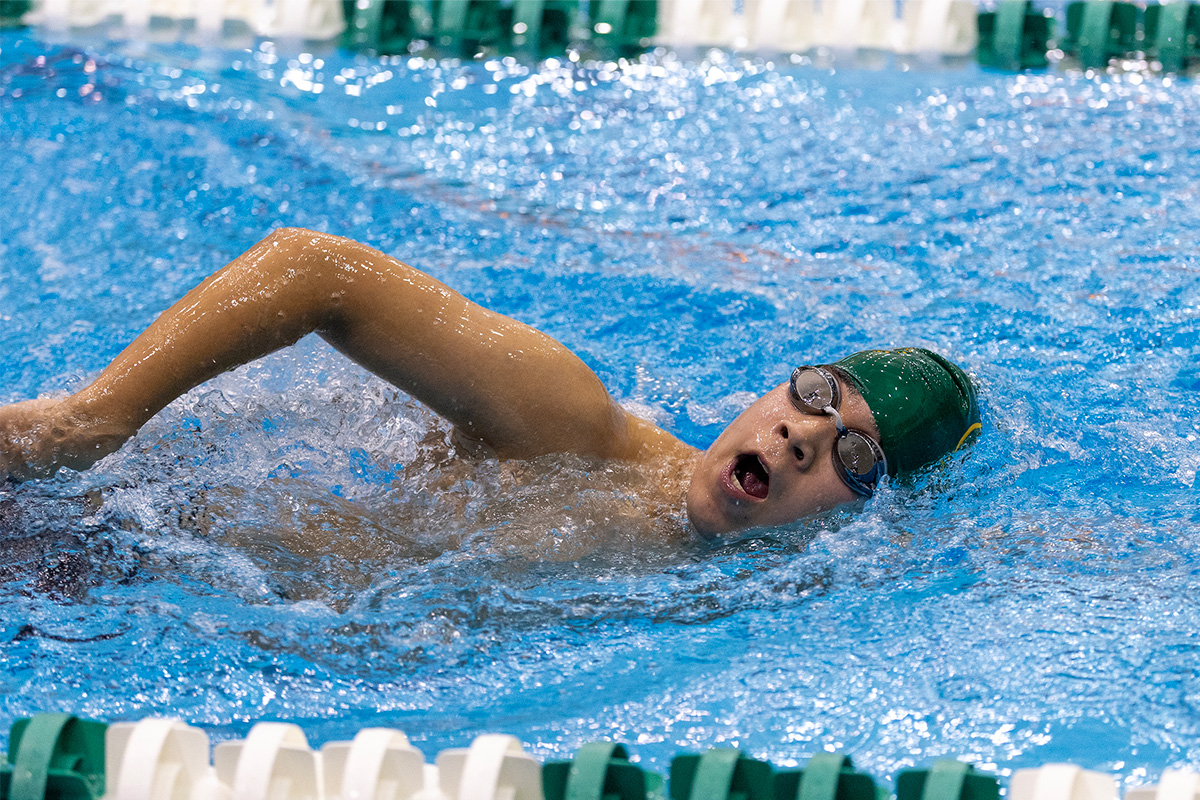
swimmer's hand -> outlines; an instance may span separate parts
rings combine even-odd
[[[83,471],[105,456],[116,451],[131,434],[111,424],[74,409],[69,398],[32,400],[0,407],[0,482],[10,478],[20,481],[53,476],[61,466]]]

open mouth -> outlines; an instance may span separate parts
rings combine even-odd
[[[764,499],[768,496],[769,484],[769,474],[759,456],[754,454],[743,454],[738,456],[733,465],[732,476],[737,482],[745,493],[757,499]]]

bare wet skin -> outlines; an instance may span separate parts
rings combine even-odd
[[[697,452],[669,433],[623,410],[580,358],[543,332],[477,305],[431,277],[375,249],[340,237],[301,229],[278,229],[179,300],[124,350],[90,384],[65,400],[0,406],[0,472],[21,479],[47,478],[63,466],[82,471],[117,449],[162,410],[192,388],[315,333],[346,356],[412,396],[499,458],[481,460],[461,450],[431,459],[443,464],[440,473],[407,463],[405,473],[418,476],[400,502],[386,496],[370,514],[386,529],[408,529],[424,494],[441,482],[463,487],[498,486],[485,503],[456,500],[452,491],[437,502],[440,518],[475,520],[477,528],[493,529],[493,547],[556,551],[554,530],[575,528],[584,519],[610,528],[650,526],[641,538],[664,539],[656,521],[682,508],[687,472]],[[372,563],[396,545],[372,543],[375,538],[325,534],[328,524],[304,502],[280,530],[276,540],[290,552],[346,562]],[[237,506],[260,501],[258,483],[246,490],[226,489],[227,501],[209,483],[187,506],[228,506],[230,519],[241,519]],[[572,544],[560,557],[573,558]],[[264,510],[266,521],[280,512]]]
[[[68,398],[0,407],[0,470],[21,479],[51,477],[62,467],[83,471],[108,454],[144,447],[149,439],[134,434],[191,389],[316,333],[339,352],[421,403],[439,418],[401,470],[385,465],[386,476],[345,492],[342,480],[287,465],[292,456],[280,451],[266,474],[245,473],[226,455],[223,467],[197,466],[208,478],[154,481],[172,498],[148,498],[149,487],[116,490],[119,516],[159,538],[164,517],[175,517],[180,531],[231,547],[262,567],[278,594],[291,599],[330,597],[332,584],[354,590],[400,563],[418,563],[464,547],[524,560],[573,561],[600,550],[645,554],[701,537],[709,540],[782,525],[857,499],[838,478],[830,452],[837,433],[829,419],[799,411],[787,398],[786,384],[775,387],[739,416],[704,454],[671,433],[619,406],[590,367],[559,342],[529,326],[477,305],[433,278],[373,248],[344,238],[302,229],[278,229],[188,293],[123,350],[94,381]],[[227,441],[231,452],[251,452],[243,440],[270,420],[205,429],[195,450]],[[341,429],[345,415],[322,413],[324,424],[314,431],[333,461],[350,459]],[[171,471],[183,454],[178,427],[162,430],[161,465]],[[870,413],[861,399],[845,418],[859,427],[870,426]],[[364,440],[386,448],[385,415]],[[233,419],[259,407],[253,400],[240,409],[216,410],[218,419]],[[357,387],[347,387],[345,414],[354,418]],[[268,434],[259,450],[277,450]]]
[[[238,484],[216,485],[196,490],[164,529],[148,530],[119,508],[106,508],[102,491],[87,498],[58,498],[52,505],[63,518],[59,528],[32,535],[22,530],[29,521],[10,508],[9,519],[0,519],[0,534],[10,555],[2,570],[7,582],[27,579],[34,591],[76,598],[92,582],[80,579],[96,571],[87,554],[69,552],[79,536],[71,531],[83,517],[113,515],[135,541],[140,579],[183,579],[197,568],[186,545],[182,556],[175,552],[180,541],[202,540],[213,558],[246,558],[269,577],[275,598],[289,601],[316,600],[339,609],[384,576],[458,551],[471,557],[497,557],[517,563],[570,562],[591,557],[618,558],[636,555],[640,562],[673,555],[691,538],[679,506],[654,495],[651,476],[631,474],[631,469],[582,463],[486,461],[475,463],[452,459],[436,466],[412,464],[424,478],[404,476],[375,496],[351,499],[338,496],[311,480],[273,477],[255,488]],[[68,562],[45,554],[64,552]]]
[[[502,459],[458,434],[449,422],[378,382],[364,388],[338,378],[333,390],[310,378],[296,395],[294,411],[258,404],[240,376],[223,382],[237,400],[232,404],[216,390],[203,389],[183,399],[96,468],[74,475],[68,470],[46,485],[44,513],[84,536],[97,529],[101,539],[112,539],[135,580],[199,581],[226,589],[255,602],[316,600],[333,608],[345,608],[386,576],[443,558],[500,558],[515,565],[615,558],[647,563],[674,557],[697,540],[688,527],[682,499],[687,477],[676,462],[637,462],[554,454],[525,459]],[[73,574],[94,573],[104,565],[42,565],[22,560],[7,579],[65,596],[88,591],[86,581],[75,590],[53,588]],[[25,541],[30,551],[59,552],[57,534],[30,523],[25,512],[0,531],[0,538]],[[361,452],[389,474],[364,478],[344,471],[348,450]],[[266,581],[263,587],[222,565],[228,559],[250,563]],[[9,504],[32,510],[38,503],[27,489],[9,484],[0,494],[15,493]],[[305,449],[308,466],[295,468],[298,449]],[[71,498],[93,486],[85,504]],[[92,550],[70,558],[88,562]],[[4,407],[11,412],[36,406]]]
[[[342,497],[330,487],[330,474],[265,477],[253,482],[234,475],[221,482],[218,469],[162,475],[163,483],[181,483],[182,497],[154,495],[154,488],[117,486],[99,493],[93,514],[144,542],[139,554],[141,577],[177,579],[203,569],[205,581],[224,582],[189,554],[196,547],[206,548],[204,559],[247,558],[271,582],[270,596],[291,601],[316,600],[338,609],[354,601],[363,591],[390,574],[457,553],[468,558],[498,558],[515,563],[570,562],[588,558],[637,558],[639,564],[677,555],[693,541],[672,475],[639,464],[554,455],[525,460],[504,460],[469,452],[455,443],[448,425],[432,415],[417,417],[427,428],[414,457],[397,466],[395,477],[377,486],[350,486]],[[176,503],[172,508],[156,508],[162,527],[146,528],[122,493],[149,491],[155,506]],[[243,594],[245,588],[230,584],[229,589]]]
[[[346,423],[368,435],[356,445],[325,423],[280,433],[267,419],[230,406],[221,413],[225,422],[206,421],[194,434],[185,429],[193,413],[208,419],[216,412],[200,392],[131,442],[106,470],[116,484],[99,492],[93,516],[148,540],[139,571],[145,576],[187,574],[193,567],[173,554],[172,537],[194,537],[232,557],[246,558],[270,578],[268,595],[287,600],[316,600],[340,608],[389,573],[430,562],[452,552],[498,556],[518,563],[563,562],[627,555],[645,564],[701,544],[695,530],[689,526],[684,498],[692,464],[673,460],[631,461],[558,454],[504,460],[458,434],[448,422],[413,402],[387,401],[372,413],[362,397],[328,395],[318,386],[306,387],[300,418],[325,417],[324,407],[350,403]],[[336,460],[347,447],[365,447],[395,474],[385,480],[343,485],[347,476],[323,470],[279,470],[290,459],[289,450],[311,438]],[[152,501],[151,518],[168,522],[146,526],[142,512],[122,497],[129,472],[153,477],[148,486],[170,487]],[[733,461],[733,476],[751,497],[767,493],[772,487],[761,457],[741,454]],[[403,419],[411,449],[408,455],[390,454],[386,427]],[[229,472],[220,464],[254,459],[250,469]]]

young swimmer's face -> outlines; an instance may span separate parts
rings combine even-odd
[[[781,525],[859,498],[839,477],[832,454],[838,435],[832,416],[804,413],[792,403],[786,381],[760,398],[728,426],[700,458],[692,474],[686,502],[688,517],[698,532],[707,539],[745,529]],[[842,401],[839,409],[846,427],[867,432],[878,441],[879,434],[867,404],[854,388],[839,379]]]

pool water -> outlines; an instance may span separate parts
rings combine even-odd
[[[180,46],[63,45],[9,30],[0,46],[0,403],[77,389],[185,290],[280,225],[304,226],[357,238],[424,269],[480,302],[542,328],[581,354],[621,402],[699,447],[797,363],[830,361],[862,347],[921,345],[947,352],[979,380],[986,433],[967,455],[849,510],[713,548],[691,539],[681,516],[650,518],[635,494],[655,477],[568,460],[518,465],[457,459],[445,423],[313,339],[213,381],[169,406],[124,448],[89,471],[0,489],[0,707],[2,724],[37,711],[66,710],[107,720],[174,714],[228,739],[262,718],[300,722],[314,743],[347,737],[368,724],[401,727],[428,755],[488,730],[517,734],[540,758],[566,757],[582,742],[612,736],[660,771],[676,751],[731,744],[783,766],[836,746],[880,778],[948,754],[1004,771],[1064,759],[1139,783],[1169,766],[1200,765],[1200,442],[1200,90],[1194,82],[1146,74],[990,73],[971,68],[868,71],[730,57],[653,54],[634,64],[461,62],[278,50],[202,51]]]

